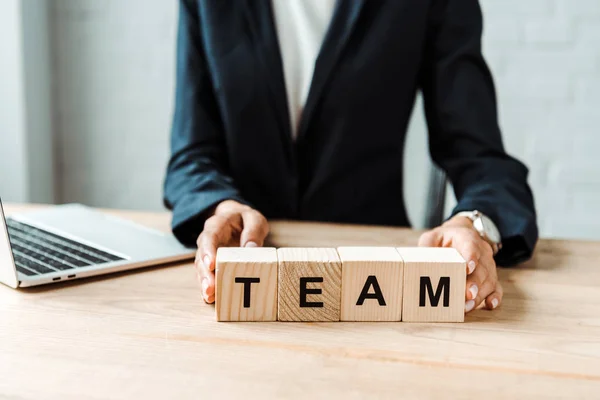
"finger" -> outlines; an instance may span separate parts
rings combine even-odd
[[[211,293],[207,293],[207,288],[208,290],[207,283],[207,279],[203,278],[200,273],[198,273],[198,277],[199,277],[202,290],[201,289],[202,295],[202,297],[205,302],[205,303],[209,304],[213,303],[215,299],[215,294],[213,289]]]
[[[196,266],[199,274],[200,280],[200,285],[203,297],[214,293],[215,288],[214,267],[214,263],[212,263],[210,256],[206,254],[201,250],[198,250],[199,255],[197,259]]]
[[[467,264],[467,275],[472,275],[481,262],[482,254],[481,248],[480,246],[481,238],[469,230],[460,229],[453,238],[452,245],[461,255],[465,260]]]
[[[441,231],[437,229],[432,230],[422,234],[419,239],[418,244],[419,247],[439,247],[442,243],[443,235]]]
[[[260,213],[254,210],[248,210],[241,214],[243,222],[243,228],[240,239],[240,247],[261,247],[269,231],[268,223],[265,217]]]
[[[231,238],[232,230],[229,219],[230,218],[218,215],[216,215],[206,220],[204,228],[197,241],[198,249],[200,255],[200,259],[209,271],[214,270],[214,261],[216,257],[217,248],[228,243]]]
[[[203,231],[198,239],[198,261],[196,264],[202,276],[201,286],[203,295],[207,296],[214,294],[215,286],[215,279],[214,274],[216,254],[217,248],[228,243],[232,234],[232,229],[229,218],[215,215],[207,220]]]
[[[477,296],[472,300],[467,301],[465,305],[465,311],[469,312],[476,308],[490,295],[494,292],[497,284],[496,280],[492,279],[487,279],[480,287]]]
[[[479,262],[479,266],[475,269],[473,273],[467,277],[466,288],[466,300],[475,300],[478,295],[480,295],[481,290],[484,283],[489,278],[490,272],[489,273],[490,267],[489,262],[482,258]]]
[[[476,270],[472,275],[468,277],[467,284],[467,296],[468,300],[465,305],[465,309],[467,312],[478,307],[487,297],[495,291],[498,281],[497,271],[492,249],[486,242],[480,242],[481,255],[480,263]]]
[[[201,295],[204,301],[207,302],[207,299],[208,297],[204,290],[203,288],[202,290],[202,284],[205,280],[205,279],[198,268],[197,271],[197,276],[198,282],[201,288]]]
[[[481,253],[477,244],[481,239],[473,232],[460,229],[444,228],[446,229],[435,229],[425,233],[420,237],[418,245],[422,247],[429,247],[452,246],[458,251],[465,260],[467,265],[467,275],[472,274],[479,262]]]
[[[215,302],[215,298],[214,293],[213,295],[207,296],[204,297],[204,301],[208,304],[211,304]]]
[[[215,294],[207,294],[203,293],[202,296],[203,300],[208,304],[212,304],[215,300]]]
[[[214,287],[215,283],[215,279],[214,272],[209,270],[201,260],[200,251],[198,251],[195,263],[197,274],[198,279],[203,297],[214,293],[215,289]]]
[[[490,310],[496,309],[502,302],[503,296],[503,288],[499,281],[496,285],[496,288],[494,292],[485,298],[486,307]]]

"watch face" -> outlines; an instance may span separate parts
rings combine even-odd
[[[501,236],[494,223],[485,215],[481,215],[479,220],[480,220],[483,226],[481,227],[483,231],[487,235],[489,239],[495,243],[501,243]]]

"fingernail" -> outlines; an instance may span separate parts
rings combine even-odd
[[[465,303],[465,312],[469,312],[475,307],[475,303],[474,300],[470,300]]]
[[[470,294],[471,292],[472,298],[473,299],[475,299],[476,298],[478,293],[478,289],[477,285],[473,284],[469,289]]]
[[[492,307],[493,309],[497,308],[498,304],[499,304],[499,300],[496,298],[495,298],[490,302],[492,303]]]
[[[209,255],[205,255],[203,259],[203,262],[206,268],[210,268],[211,263],[211,259]]]
[[[468,274],[471,274],[475,269],[476,265],[475,261],[471,260],[468,264]]]
[[[252,241],[250,241],[245,244],[245,247],[258,247],[257,243]]]
[[[203,294],[204,295],[207,291],[209,284],[208,279],[203,277],[201,285],[202,286]]]

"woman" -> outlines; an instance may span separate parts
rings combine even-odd
[[[503,290],[497,279],[496,262],[510,266],[531,257],[537,238],[536,214],[525,166],[505,153],[497,121],[495,93],[492,78],[481,53],[482,18],[478,0],[181,0],[178,38],[176,103],[172,136],[172,151],[165,182],[165,204],[173,210],[173,232],[183,244],[198,244],[197,265],[205,301],[214,302],[214,273],[216,248],[235,242],[242,246],[261,246],[268,232],[267,218],[279,218],[408,226],[402,193],[403,151],[406,129],[418,89],[423,93],[432,159],[448,174],[459,202],[448,221],[420,237],[419,246],[455,246],[467,261],[468,269],[465,311],[469,312],[483,302],[489,310],[501,304]]]

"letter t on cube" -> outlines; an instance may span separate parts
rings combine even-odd
[[[216,267],[216,317],[218,321],[277,321],[277,301],[278,267],[276,248],[219,248],[217,252]]]
[[[464,322],[465,291],[466,287],[466,262],[454,248],[397,248],[404,262],[404,289],[402,321],[409,322]]]

